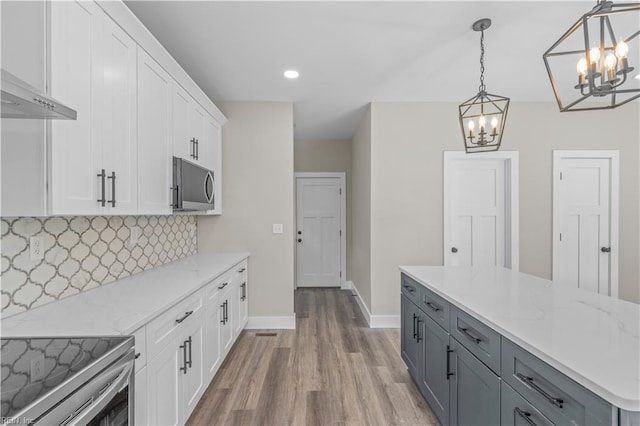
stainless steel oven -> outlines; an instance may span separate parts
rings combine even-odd
[[[134,424],[134,342],[132,337],[112,337],[62,338],[20,338],[2,339],[2,424],[33,424],[66,426],[75,425],[127,426]]]

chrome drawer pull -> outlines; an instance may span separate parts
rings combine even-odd
[[[175,320],[176,323],[181,323],[188,317],[192,314],[193,314],[193,310],[191,311],[185,312],[184,316]]]
[[[531,417],[531,413],[530,412],[521,410],[519,407],[515,407],[514,412],[516,414],[520,417],[531,426],[536,426],[536,423],[529,417]]]
[[[238,273],[241,273],[245,271],[246,269],[247,268],[243,268],[239,270]]]
[[[459,331],[467,337],[473,341],[477,344],[479,344],[482,340],[482,339],[472,335],[473,334],[469,333],[467,328],[463,328],[458,326],[457,329]]]
[[[411,286],[407,285],[403,285],[404,288],[408,290],[408,291],[412,293],[413,292],[415,291],[415,288]]]
[[[516,376],[519,379],[524,383],[530,387],[545,398],[548,402],[558,407],[559,408],[563,408],[563,404],[564,402],[562,398],[554,397],[550,395],[543,389],[534,383],[534,378],[528,376],[524,376],[522,373],[517,373]]]
[[[229,284],[226,282],[221,285],[217,287],[219,288],[217,289],[221,290],[226,286]]]
[[[424,301],[424,305],[425,304],[429,307],[434,311],[437,312],[441,310],[441,308],[434,304],[430,302],[426,301]]]

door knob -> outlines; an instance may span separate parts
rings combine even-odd
[[[300,238],[299,237],[297,241],[300,243],[302,242],[302,239]]]
[[[459,250],[455,247],[452,247],[451,250],[452,253],[457,253],[458,251]]]
[[[601,250],[601,252],[605,253],[609,253],[611,252],[611,248],[609,247],[602,247]]]
[[[300,231],[297,232],[299,236],[300,235],[303,233]]]

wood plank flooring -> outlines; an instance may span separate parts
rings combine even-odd
[[[295,290],[296,330],[273,330],[277,336],[260,336],[254,331],[243,331],[187,423],[193,425],[323,425],[327,424],[364,425],[437,425],[436,421],[410,377],[400,356],[400,334],[398,329],[369,329],[351,293],[337,289],[308,288]]]

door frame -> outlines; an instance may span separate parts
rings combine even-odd
[[[340,288],[344,288],[346,283],[347,270],[346,251],[347,224],[346,221],[346,172],[296,172],[294,175],[294,224],[295,228],[293,233],[294,247],[294,289],[297,289],[297,244],[296,244],[298,224],[297,223],[297,210],[298,206],[297,193],[297,180],[300,178],[338,178],[340,181],[340,201],[341,205],[340,214],[340,225],[342,232],[340,243],[340,268],[341,272],[340,281]]]
[[[451,166],[454,161],[479,159],[500,160],[505,164],[505,218],[505,264],[510,264],[513,271],[519,272],[519,151],[497,151],[468,154],[464,151],[443,151],[443,208],[444,222],[443,245],[443,264],[450,264],[451,252],[446,248],[451,246],[451,199],[446,195],[452,192]]]
[[[558,229],[560,218],[560,212],[558,208],[560,173],[559,169],[561,160],[566,158],[577,159],[589,159],[593,158],[610,160],[610,228],[610,246],[613,247],[610,254],[610,297],[618,298],[619,284],[619,255],[618,257],[619,248],[619,150],[553,150],[553,195],[552,202],[553,206],[552,221],[552,244],[553,248],[552,257],[552,280],[558,273],[556,259],[559,253],[558,240],[555,236],[559,232]]]

